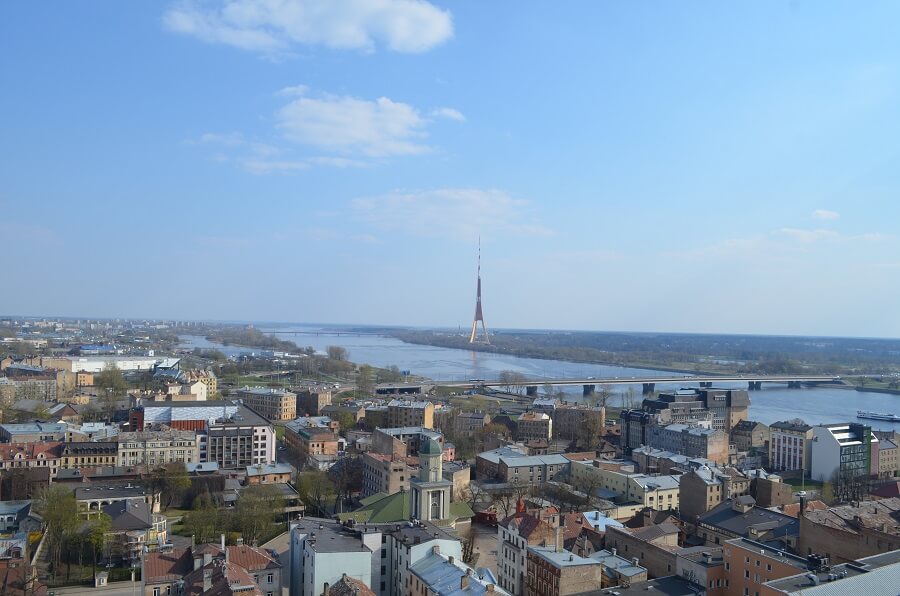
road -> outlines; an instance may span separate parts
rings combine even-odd
[[[473,523],[471,527],[475,535],[474,553],[479,554],[474,566],[487,568],[496,574],[497,570],[497,529],[479,524]]]

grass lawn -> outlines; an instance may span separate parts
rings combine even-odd
[[[806,479],[804,483],[800,478],[792,478],[790,479],[784,479],[784,482],[791,485],[793,487],[798,490],[805,487],[805,489],[821,489],[823,485],[823,482]]]

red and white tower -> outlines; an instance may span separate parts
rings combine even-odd
[[[469,340],[469,344],[480,343],[490,344],[490,338],[483,319],[481,288],[480,265],[480,238],[479,236],[478,249],[478,260],[477,289],[475,314]],[[479,340],[477,336],[477,326],[480,321],[482,329],[482,338]]]

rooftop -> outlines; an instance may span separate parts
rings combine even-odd
[[[743,537],[756,537],[767,540],[787,536],[797,536],[799,532],[799,523],[797,519],[779,512],[758,507],[754,505],[745,512],[734,509],[732,499],[728,499],[709,511],[699,516],[697,525],[706,525],[733,535]]]
[[[900,499],[896,497],[862,502],[857,505],[844,505],[816,511],[806,511],[803,516],[811,522],[847,532],[851,534],[859,534],[859,526],[875,529],[891,535],[900,536]]]
[[[483,569],[475,570],[458,560],[448,557],[437,552],[433,552],[410,567],[410,572],[416,576],[429,587],[428,591],[444,596],[471,595],[476,596],[482,594],[492,593],[502,595],[509,594],[497,586],[497,580],[489,570]]]
[[[546,546],[528,546],[528,552],[543,559],[555,567],[563,568],[570,567],[592,565],[601,565],[601,562],[595,559],[580,556],[565,550],[561,550],[557,551],[554,547]]]
[[[291,474],[293,470],[292,465],[285,463],[272,463],[263,465],[261,464],[249,466],[245,469],[248,477],[260,476],[272,474]]]
[[[812,429],[813,427],[799,420],[793,420],[791,421],[782,421],[776,422],[770,425],[770,429],[786,430],[796,432],[806,432]]]

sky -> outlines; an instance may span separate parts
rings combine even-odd
[[[828,2],[446,2],[415,0],[268,0],[108,2],[8,2],[0,4],[0,235],[4,255],[0,286],[0,314],[278,321],[467,327],[474,312],[477,247],[481,238],[484,316],[488,327],[899,337],[900,277],[900,4]]]

